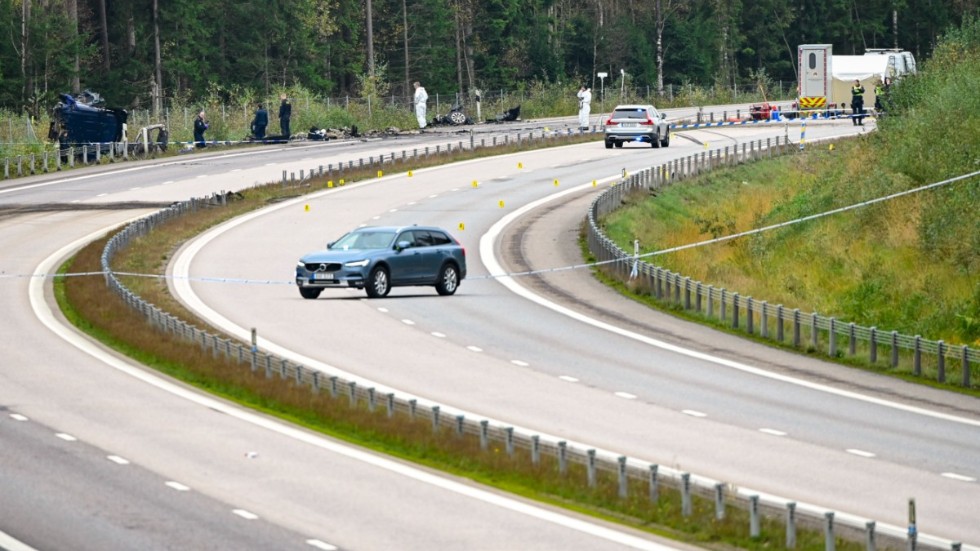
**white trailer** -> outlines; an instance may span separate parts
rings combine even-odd
[[[910,52],[890,49],[869,49],[864,55],[858,56],[833,55],[832,44],[807,44],[798,46],[799,93],[798,104],[800,111],[813,110],[842,110],[849,106],[853,82],[858,79],[865,88],[865,105],[869,106],[875,103],[875,87],[879,81],[888,78],[893,82],[907,74],[914,74],[916,70],[915,60]]]

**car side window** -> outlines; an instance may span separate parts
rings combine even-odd
[[[447,245],[451,243],[451,241],[447,235],[441,232],[434,232],[434,231],[430,233],[432,240],[432,244],[437,246],[442,245]]]
[[[400,234],[397,238],[395,242],[397,244],[404,242],[408,242],[408,247],[413,247],[417,246],[416,238],[413,231],[405,231]]]
[[[421,230],[416,230],[413,232],[415,235],[415,245],[419,247],[425,247],[433,245],[433,240],[431,235],[429,231]]]

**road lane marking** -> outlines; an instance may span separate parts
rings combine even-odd
[[[468,347],[467,345],[467,349],[474,352],[483,352],[483,349],[479,347],[473,345],[469,345]]]
[[[336,551],[340,548],[329,544],[320,540],[310,539],[305,542],[311,546],[324,551]]]
[[[941,476],[951,479],[959,481],[968,482],[976,482],[976,478],[971,477],[950,472],[941,473]]]
[[[410,326],[415,325],[415,322],[409,319],[404,319],[400,320],[405,324]]]
[[[167,481],[165,485],[175,490],[185,492],[190,491],[190,487],[175,481]]]
[[[681,411],[683,413],[690,416],[699,418],[703,418],[707,417],[707,414],[699,411],[687,409]]]
[[[559,376],[559,379],[568,382],[575,383],[579,381],[580,380],[574,377],[562,375],[563,376]]]
[[[785,432],[774,429],[766,428],[762,428],[758,430],[763,433],[775,436],[785,436],[788,434]]]
[[[10,417],[15,420],[20,421],[27,421],[28,419],[27,417],[21,414],[13,413],[15,414],[10,414]]]
[[[121,457],[116,455],[108,455],[107,459],[117,464],[122,465],[128,465],[130,462],[124,458]]]
[[[439,338],[446,338],[447,335],[443,333],[434,331],[434,332],[429,333],[433,336]]]
[[[614,395],[621,398],[632,400],[637,398],[637,396],[633,394],[625,392],[615,392]]]
[[[232,509],[233,514],[248,520],[255,520],[259,518],[258,515],[246,510],[242,509]]]
[[[528,367],[530,364],[527,362],[519,360],[511,360],[511,363],[517,366],[522,367]]]
[[[877,456],[874,453],[858,449],[845,449],[849,453],[860,457],[871,458]]]
[[[77,441],[77,438],[71,435],[64,433],[57,433],[56,436],[61,439],[66,441],[71,442]]]

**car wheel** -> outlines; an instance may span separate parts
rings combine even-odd
[[[659,131],[652,137],[651,142],[651,147],[655,148],[659,148],[661,144],[659,133]]]
[[[668,131],[664,139],[660,142],[662,147],[669,147],[670,143],[670,135],[669,131]]]
[[[299,291],[301,296],[305,299],[315,299],[319,297],[323,289],[316,288],[304,287],[299,287]]]
[[[615,142],[615,147],[618,148],[622,148],[624,144],[624,142]]]
[[[463,125],[466,121],[466,117],[464,113],[457,111],[453,111],[449,116],[451,122],[455,125]]]
[[[607,140],[606,142],[605,140],[605,147],[606,149],[610,149],[613,148],[613,142]]]
[[[458,288],[459,282],[458,270],[453,264],[447,264],[440,269],[440,274],[435,286],[437,291],[441,295],[446,296],[454,294]]]
[[[386,268],[379,266],[370,271],[369,279],[365,286],[366,293],[371,298],[381,298],[386,296],[390,290],[390,283],[389,274]]]

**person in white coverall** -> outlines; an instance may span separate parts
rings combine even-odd
[[[425,90],[417,80],[414,84],[415,89],[414,98],[415,111],[420,130],[423,129],[427,126],[426,117],[426,104],[428,96]]]
[[[590,106],[592,95],[590,89],[586,86],[582,86],[577,94],[580,101],[579,106],[579,111],[578,115],[580,128],[585,129],[589,127]]]

